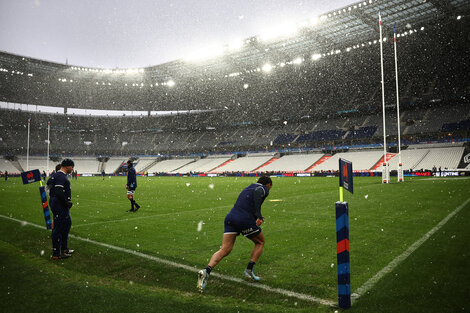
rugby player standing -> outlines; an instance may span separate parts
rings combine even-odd
[[[127,198],[130,200],[131,204],[131,209],[126,212],[137,212],[137,210],[141,207],[135,202],[134,197],[135,189],[137,188],[136,173],[135,169],[133,166],[132,160],[128,160],[127,163],[128,170],[127,173],[127,182],[126,186],[127,192]]]

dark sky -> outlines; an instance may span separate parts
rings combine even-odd
[[[279,24],[289,22],[300,22],[329,11],[346,6],[357,1],[347,0],[312,1],[302,0],[170,0],[164,1],[154,0],[0,0],[0,50],[12,53],[63,63],[68,59],[69,64],[74,65],[105,68],[123,68],[155,65],[182,58],[194,51],[215,44],[227,44],[237,38],[241,39],[256,35]]]

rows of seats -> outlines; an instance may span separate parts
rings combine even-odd
[[[110,159],[106,162],[105,163],[105,167],[104,169],[106,173],[114,173],[123,163],[127,161],[125,157],[115,157],[111,158],[108,158]]]
[[[20,171],[8,160],[0,156],[0,172],[4,173],[6,171],[9,173],[19,173]]]
[[[29,163],[26,157],[19,157],[18,161],[24,171],[29,170],[38,169],[41,173],[44,171],[48,172],[47,165],[47,157],[29,157]],[[56,163],[55,165],[53,161],[49,160],[49,171],[50,171],[54,170]]]
[[[135,166],[136,171],[139,172],[146,171],[149,166],[153,163],[157,161],[158,159],[154,157],[141,157],[137,160],[137,164]]]
[[[99,169],[100,165],[100,162],[95,158],[90,158],[80,157],[78,158],[73,158],[73,160],[75,164],[75,170],[80,174],[96,174],[100,173]]]
[[[236,159],[217,169],[216,172],[249,172],[253,171],[274,157],[271,155],[267,155],[263,156],[251,156],[243,157]]]
[[[414,170],[430,151],[429,149],[414,149],[410,149],[402,150],[401,153],[401,158],[403,166],[403,170]],[[398,169],[399,160],[399,156],[395,155],[392,159],[389,160],[389,166],[392,171]]]
[[[300,172],[308,170],[311,172],[330,171],[338,170],[339,157],[352,162],[354,171],[369,171],[383,158],[383,150],[377,149],[374,150],[367,150],[340,152],[331,156],[321,153],[309,153],[287,154],[279,158],[273,153],[252,153],[245,156],[233,159],[234,155],[214,155],[199,159],[187,158],[168,159],[160,161],[155,157],[141,157],[136,160],[136,168],[138,172],[146,171],[150,173],[177,173],[206,172],[213,171],[218,173],[229,172]],[[421,145],[417,145],[401,151],[401,160],[404,170],[431,170],[435,167],[445,169],[457,169],[466,148],[462,146],[446,146],[440,147]],[[75,163],[75,169],[80,174],[99,174],[101,162],[95,157],[72,157]],[[20,173],[20,170],[15,167],[15,163],[26,170],[26,156],[19,156],[17,162],[2,158],[0,164],[0,172]],[[106,173],[113,173],[128,159],[126,157],[114,157],[104,163]],[[38,169],[42,172],[47,170],[46,158],[33,156],[29,160],[29,169]],[[400,157],[395,153],[389,161],[390,170],[397,170]],[[55,162],[49,160],[49,171],[54,170]]]
[[[425,169],[430,170],[434,167],[438,168],[438,167],[450,169],[456,169],[458,166],[464,152],[464,147],[448,147],[450,148],[430,149],[426,155],[415,167],[415,169]]]
[[[360,139],[361,138],[368,138],[373,137],[377,130],[377,126],[373,125],[375,126],[370,126],[360,127],[360,128],[356,130],[352,130],[348,133],[347,138],[351,139],[354,138]]]
[[[176,172],[180,173],[201,172],[208,172],[216,168],[231,159],[231,157],[222,157],[220,158],[206,158],[197,160],[196,162],[190,163],[177,170]]]
[[[383,131],[382,114],[372,114],[363,116],[341,117],[337,116],[324,121],[306,119],[300,122],[270,126],[250,125],[225,129],[201,130],[191,130],[151,132],[146,128],[138,133],[123,133],[120,129],[115,129],[116,119],[96,118],[86,120],[76,117],[66,120],[55,116],[51,118],[53,125],[50,132],[50,154],[115,155],[139,155],[172,154],[176,152],[199,152],[208,153],[213,152],[258,150],[271,146],[292,146],[305,147],[317,144],[321,146],[328,144],[336,145],[343,144],[349,145],[358,141],[366,143],[380,142]],[[401,124],[402,134],[408,136],[437,132],[447,136],[451,131],[468,131],[470,110],[467,106],[457,105],[453,108],[448,107],[444,109],[434,108],[428,109],[406,110],[402,113]],[[6,114],[2,122],[5,128],[0,145],[1,153],[12,155],[26,154],[27,128],[16,126],[19,122],[27,120],[28,114],[3,110],[1,115]],[[37,113],[32,119],[30,143],[30,154],[46,154],[47,148],[47,132],[44,126],[48,119]],[[386,129],[389,136],[397,137],[397,128],[396,113],[387,111]],[[150,118],[139,120],[119,120],[125,127],[151,126],[151,122],[159,122]],[[69,129],[69,125],[74,125],[83,123],[83,129]],[[451,117],[445,115],[446,110],[452,112]],[[100,129],[92,129],[99,125]],[[135,123],[130,126],[125,123]]]
[[[262,167],[256,171],[262,172],[279,171],[292,172],[301,171],[305,171],[320,159],[324,154],[293,154],[291,155],[285,155],[271,163],[267,165]]]
[[[168,160],[164,160],[159,162],[155,164],[147,170],[148,172],[153,173],[163,173],[161,172],[167,173],[172,172],[176,170],[189,163],[194,162],[194,159],[170,159]]]
[[[370,170],[380,159],[383,155],[383,151],[377,150],[370,151],[361,151],[353,152],[335,153],[332,157],[312,168],[311,171],[331,171],[338,170],[339,162],[339,158],[345,159],[353,163],[353,170],[361,171]]]

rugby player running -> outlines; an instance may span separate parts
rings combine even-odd
[[[209,263],[206,268],[199,271],[197,286],[200,292],[204,292],[209,276],[214,267],[225,257],[229,255],[235,243],[236,238],[240,233],[247,238],[253,241],[255,245],[251,253],[250,261],[244,272],[244,277],[254,281],[259,281],[260,279],[254,272],[254,266],[260,257],[262,253],[265,242],[264,234],[259,226],[264,222],[264,218],[261,213],[261,205],[269,194],[269,191],[272,187],[272,181],[270,177],[266,176],[261,176],[257,182],[245,188],[240,194],[234,206],[226,216],[224,222],[224,231],[221,248],[213,254]]]

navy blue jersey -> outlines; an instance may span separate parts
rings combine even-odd
[[[130,166],[128,169],[127,178],[127,184],[129,188],[131,190],[136,188],[137,186],[136,176],[136,172],[134,167]]]
[[[229,213],[230,216],[237,220],[250,220],[263,219],[261,212],[261,206],[265,199],[269,194],[269,189],[264,185],[256,183],[245,188],[240,194],[234,206]]]
[[[70,182],[68,179],[67,174],[61,171],[59,171],[53,174],[52,174],[50,178],[47,183],[50,189],[50,198],[52,198],[56,197],[55,192],[55,187],[63,187],[64,192],[66,200],[71,200],[71,193]]]

